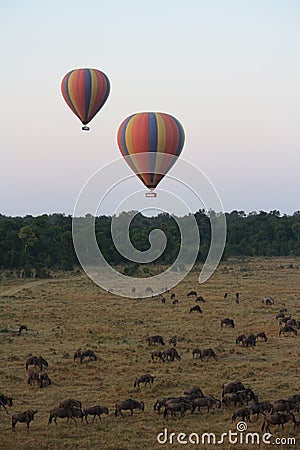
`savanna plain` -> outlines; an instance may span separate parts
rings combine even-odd
[[[229,430],[236,431],[236,423],[230,419],[236,407],[227,405],[208,413],[204,407],[202,413],[189,411],[181,418],[163,418],[163,407],[160,414],[152,409],[158,397],[181,396],[184,390],[199,387],[207,394],[221,399],[222,384],[232,381],[241,381],[258,395],[259,401],[272,401],[300,393],[300,335],[279,335],[279,327],[276,315],[282,307],[295,319],[300,320],[300,260],[293,258],[274,259],[236,259],[222,262],[212,277],[203,286],[198,283],[200,267],[196,267],[181,283],[165,294],[166,304],[155,298],[133,299],[118,297],[101,289],[83,273],[56,273],[49,279],[33,279],[3,278],[0,282],[0,340],[1,346],[0,391],[14,399],[8,415],[0,408],[0,448],[7,450],[63,449],[136,450],[199,448],[207,450],[215,448],[244,450],[271,448],[265,444],[230,444],[227,440],[222,444],[180,444],[176,441],[159,444],[156,436],[167,428],[168,433],[196,433],[213,432],[218,437]],[[79,399],[84,406],[103,405],[108,407],[110,413],[88,424],[77,418],[77,426],[72,420],[58,419],[57,424],[48,424],[49,411],[66,398]],[[169,362],[151,361],[151,353],[156,347],[149,346],[146,339],[152,335],[162,335],[168,348],[168,341],[173,335],[178,337],[177,350],[182,359]],[[47,371],[52,381],[52,385],[42,388],[27,383],[26,359],[30,354],[43,356],[49,363]],[[300,448],[300,432],[289,422],[283,429],[272,428],[272,443],[277,438],[295,437],[296,445],[272,445],[277,448]],[[126,410],[123,417],[114,417],[116,401],[131,398],[145,402],[145,411],[135,410],[131,417]],[[15,432],[11,428],[11,414],[37,408],[37,413],[27,434],[25,424],[17,423]],[[259,341],[255,347],[244,347],[235,345],[238,334],[258,333],[263,331],[267,334],[267,342]],[[213,349],[218,356],[217,360],[192,359],[193,347]],[[94,350],[97,361],[72,361],[77,348]],[[193,289],[206,300],[201,304],[202,314],[188,312],[197,302],[185,294]],[[135,377],[148,373],[156,377],[152,385],[134,387]],[[248,431],[261,432],[263,416],[248,423]],[[235,328],[221,328],[220,321],[226,317],[234,319]],[[274,299],[275,305],[263,305],[262,298],[269,296]],[[29,329],[19,334],[15,332],[22,323]],[[173,291],[179,301],[174,306],[170,298]],[[236,292],[240,292],[240,304],[235,303]]]

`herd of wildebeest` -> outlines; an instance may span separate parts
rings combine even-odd
[[[188,410],[193,414],[197,410],[201,415],[204,408],[209,413],[220,408],[232,408],[232,421],[241,420],[250,422],[262,414],[263,418],[262,430],[270,431],[272,426],[284,427],[285,423],[292,422],[295,430],[300,430],[300,393],[291,392],[290,396],[273,400],[259,399],[257,394],[251,388],[240,381],[234,381],[222,385],[222,391],[219,398],[210,395],[206,395],[200,387],[195,387],[187,389],[180,395],[157,399],[151,408],[159,414],[163,407],[163,418],[174,417],[183,417]],[[85,420],[88,424],[88,415],[92,416],[94,421],[97,416],[100,420],[102,414],[109,414],[108,406],[96,405],[83,407],[79,399],[69,398],[62,401],[49,411],[48,425],[54,421],[57,425],[57,419],[72,419],[76,425],[78,419]],[[182,338],[174,336],[167,341],[160,335],[153,335],[146,338],[146,346],[155,348],[150,355],[153,363],[171,363],[177,360],[181,360],[177,345]],[[28,374],[28,385],[45,388],[51,385],[51,380],[47,372],[49,365],[48,361],[43,357],[30,354],[25,361],[25,367]],[[279,325],[279,336],[297,335],[297,331],[300,327],[300,320],[293,318],[286,308],[282,308],[277,313],[275,317]],[[128,397],[127,399],[116,401],[114,415],[119,416],[124,416],[123,411],[129,411],[132,416],[134,410],[144,411],[145,403]],[[247,335],[243,334],[236,336],[235,344],[246,348],[256,346],[259,341],[267,343],[268,339],[265,331],[261,330],[254,334]],[[17,422],[26,423],[28,432],[31,423],[38,411],[32,409],[22,412],[15,412],[12,416],[12,429],[15,430]],[[202,361],[218,360],[218,356],[214,349],[196,347],[191,349],[192,360],[198,358]],[[74,363],[83,364],[86,358],[90,361],[97,361],[97,357],[94,351],[90,349],[83,350],[79,348],[74,353],[73,357]],[[133,383],[134,388],[151,385],[155,382],[156,376],[146,373],[136,377]],[[205,299],[194,291],[187,292],[187,297],[195,297],[196,304],[189,309],[189,313],[203,314],[198,303],[205,303]],[[0,411],[2,407],[8,415],[8,408],[13,406],[13,398],[0,393]],[[235,328],[235,320],[229,317],[220,318],[220,328],[226,327]],[[274,300],[270,297],[262,298],[262,303],[267,306],[275,304]],[[152,296],[165,304],[167,291],[164,295]],[[171,304],[175,305],[179,302],[173,292],[170,296]],[[235,303],[240,304],[240,293],[235,293]],[[27,325],[21,325],[19,332],[28,331]],[[229,294],[225,293],[224,298]]]

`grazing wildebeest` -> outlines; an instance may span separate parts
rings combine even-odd
[[[197,292],[192,290],[193,291],[191,291],[187,293],[187,297],[197,297]]]
[[[49,365],[47,361],[41,356],[40,355],[37,359],[37,365],[41,371],[43,370],[43,366],[48,367]]]
[[[270,306],[270,305],[274,305],[275,303],[274,299],[271,297],[266,297],[262,299],[262,303],[265,305]]]
[[[238,394],[240,398],[244,403],[245,400],[248,406],[248,402],[253,400],[254,401],[257,403],[258,401],[258,397],[251,388],[247,388],[236,392],[237,395]]]
[[[213,359],[217,360],[217,356],[213,349],[209,348],[210,349],[205,349],[201,350],[200,357],[200,358],[202,361],[204,357],[207,357],[207,359],[215,358]]]
[[[27,433],[29,430],[29,426],[31,421],[34,420],[34,415],[39,411],[35,410],[30,410],[20,413],[16,413],[12,415],[12,428],[14,431],[17,423],[17,422],[24,423],[26,422],[27,426]]]
[[[171,412],[172,416],[176,417],[176,412],[180,412],[180,417],[183,417],[184,413],[188,410],[191,410],[192,404],[191,402],[182,399],[178,400],[171,399],[166,401],[164,413],[164,418],[168,418],[168,413]]]
[[[27,382],[32,386],[35,383],[40,384],[40,377],[38,373],[36,371],[32,370],[29,373]]]
[[[157,358],[164,363],[165,361],[165,355],[163,351],[159,350],[156,350],[151,353],[151,358],[154,363]]]
[[[51,380],[48,374],[46,373],[48,372],[45,372],[41,373],[39,378],[40,384],[40,388],[44,388],[43,387],[51,385]]]
[[[88,415],[92,415],[93,416],[92,423],[93,423],[97,415],[98,416],[100,421],[101,419],[101,414],[106,413],[104,414],[109,414],[109,411],[107,407],[106,406],[102,406],[96,405],[97,406],[89,407],[85,408],[83,411],[84,417],[87,423],[88,423],[87,417]]]
[[[86,350],[81,353],[80,362],[82,363],[84,359],[84,358],[89,357],[89,360],[92,361],[96,361],[97,359],[97,358],[93,350],[87,349],[89,350]]]
[[[279,336],[281,336],[281,334],[286,334],[286,333],[290,335],[291,334],[297,335],[297,330],[291,326],[287,325],[286,325],[282,327],[281,327],[279,332]]]
[[[179,303],[178,299],[174,298],[176,299],[172,300],[172,305],[175,305]]]
[[[74,407],[72,408],[77,408],[81,409],[82,408],[82,404],[81,401],[75,399],[69,398],[65,400],[64,400],[59,403],[59,407],[62,408],[69,408]]]
[[[192,408],[191,413],[193,414],[196,408],[198,408],[198,410],[201,414],[201,407],[207,407],[207,412],[209,412],[210,408],[221,408],[221,401],[218,399],[214,397],[206,396],[208,397],[202,397],[194,398],[192,404]]]
[[[196,299],[196,302],[206,302],[204,298],[202,296],[198,296]]]
[[[227,328],[228,327],[234,328],[235,324],[234,325],[234,320],[230,318],[223,318],[225,319],[221,319],[221,327],[222,329],[224,324]]]
[[[204,394],[201,388],[197,387],[194,387],[194,388],[187,390],[184,391],[184,395],[190,395],[194,398],[204,397]]]
[[[79,417],[83,418],[83,413],[81,409],[70,407],[56,407],[51,410],[48,422],[48,424],[51,424],[53,419],[55,423],[57,426],[57,418],[67,418],[68,422],[71,417],[77,426],[77,424],[76,419],[74,418]]]
[[[191,313],[194,312],[202,313],[202,311],[199,305],[194,305],[196,306],[191,307],[189,312]]]
[[[192,350],[192,354],[193,360],[196,356],[197,354],[200,359],[201,357],[201,352],[200,348],[197,347]]]
[[[77,359],[81,360],[81,353],[82,355],[81,350],[81,348],[78,348],[74,353],[73,359],[75,363],[76,358]]]
[[[250,347],[256,346],[256,335],[252,334],[251,334],[243,340],[242,345],[244,347],[248,347],[252,346]]]
[[[223,390],[222,391],[222,398],[225,394],[230,393],[234,393],[240,391],[242,391],[246,389],[242,382],[238,381],[239,382],[232,382],[222,385]]]
[[[258,338],[262,339],[265,343],[268,339],[267,336],[265,332],[260,332],[256,334],[256,340],[257,342]]]
[[[241,408],[237,410],[236,410],[232,416],[232,422],[238,418],[241,418],[243,422],[244,421],[247,420],[250,422],[251,422],[250,417],[250,411],[248,407],[243,407],[245,408]]]
[[[141,376],[136,378],[134,384],[134,389],[137,385],[139,388],[140,383],[145,383],[145,387],[148,384],[153,384],[154,380],[156,377],[149,374],[145,374]]]
[[[38,367],[38,360],[37,356],[30,355],[26,360],[26,370],[28,370],[29,366],[32,365],[36,368]]]
[[[133,410],[136,409],[144,411],[144,401],[140,402],[136,400],[130,398],[122,401],[118,401],[116,404],[115,415],[116,417],[119,413],[121,416],[125,416],[124,415],[122,412],[122,410],[130,410],[131,412],[131,417],[133,414]]]
[[[293,413],[287,414],[280,413],[276,413],[269,416],[265,417],[261,430],[264,431],[269,432],[271,433],[270,429],[270,425],[277,425],[279,428],[280,424],[284,430],[284,424],[290,422],[296,423],[296,421],[295,417]]]
[[[7,410],[6,405],[11,406],[13,405],[13,398],[11,397],[9,397],[3,394],[0,394],[0,407],[2,406],[5,410],[7,414],[9,414]]]
[[[173,345],[175,347],[177,344],[177,340],[176,336],[174,336],[170,338],[169,341],[169,345]]]
[[[26,325],[22,325],[19,327],[18,334],[21,335],[21,333],[23,330],[27,332],[28,331],[28,327]]]
[[[236,339],[236,345],[242,344],[247,337],[245,334],[240,334]]]
[[[156,336],[151,336],[147,338],[147,341],[149,346],[152,345],[158,344],[163,345],[165,345],[164,341],[162,336],[158,335],[154,335]]]
[[[176,359],[179,360],[181,360],[181,358],[177,351],[175,347],[171,347],[173,348],[169,348],[164,351],[165,359],[172,362]]]

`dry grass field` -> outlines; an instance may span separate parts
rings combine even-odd
[[[254,259],[225,261],[221,264],[212,278],[201,287],[198,283],[198,271],[194,271],[166,296],[166,304],[151,298],[139,300],[125,299],[104,291],[82,274],[60,274],[48,280],[24,280],[8,279],[0,281],[0,341],[1,345],[0,392],[14,398],[14,405],[8,408],[9,416],[0,408],[0,448],[10,450],[56,449],[145,450],[191,448],[211,449],[215,448],[244,450],[270,448],[268,445],[229,444],[225,439],[224,445],[162,444],[157,443],[157,435],[167,427],[169,432],[198,433],[213,432],[219,437],[221,433],[236,429],[236,424],[230,421],[235,407],[223,407],[212,414],[203,410],[203,414],[187,412],[183,419],[165,418],[152,409],[154,404],[159,397],[178,396],[186,389],[198,386],[206,393],[221,398],[222,383],[240,380],[256,392],[260,400],[275,400],[300,392],[300,336],[278,336],[279,325],[275,317],[280,308],[285,307],[294,318],[300,320],[300,260],[286,258],[282,259]],[[58,424],[48,425],[49,411],[68,396],[81,400],[84,407],[98,404],[108,406],[110,413],[89,424],[58,419]],[[161,334],[167,342],[174,335],[183,339],[176,346],[182,360],[163,363],[151,361],[151,352],[155,347],[149,347],[146,341],[147,336]],[[48,372],[53,384],[42,389],[27,385],[26,358],[30,353],[43,356],[49,363]],[[115,401],[130,397],[145,402],[145,412],[135,411],[132,417],[114,417]],[[235,344],[236,335],[254,333],[265,331],[269,341],[259,342],[255,348],[243,348]],[[38,412],[27,433],[25,424],[18,423],[14,433],[11,429],[11,413],[37,408]],[[289,423],[282,432],[274,429],[271,443],[278,437],[295,437],[298,445],[276,445],[276,448],[300,448],[300,433]],[[201,348],[213,348],[218,356],[218,361],[193,360],[191,350],[197,346]],[[73,353],[78,347],[92,349],[98,357],[97,361],[73,362]],[[190,307],[196,304],[194,299],[185,296],[193,288],[207,300],[201,306],[203,314],[189,313]],[[146,373],[157,376],[152,386],[133,388],[135,377]],[[223,316],[233,318],[236,324],[235,329],[220,327],[220,320]],[[249,423],[248,431],[260,431],[263,420],[260,416],[257,422]],[[264,306],[260,300],[267,295],[275,298],[275,306]],[[13,331],[21,324],[26,324],[30,330],[19,335]],[[175,292],[180,303],[173,306],[170,299],[171,292]],[[235,304],[235,292],[240,292],[240,305]],[[223,299],[225,291],[230,294]]]

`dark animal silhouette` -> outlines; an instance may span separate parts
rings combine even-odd
[[[244,421],[247,420],[250,422],[251,422],[250,417],[250,410],[246,407],[242,408],[241,408],[237,410],[236,410],[232,416],[232,422],[238,418],[241,418],[243,422]]]
[[[267,342],[268,339],[266,333],[264,332],[260,332],[256,334],[256,342],[258,339],[259,338],[265,342]]]
[[[76,359],[77,359],[81,360],[81,354],[82,356],[81,350],[79,347],[74,353],[73,360],[75,363]]]
[[[69,399],[64,400],[59,403],[59,407],[62,408],[75,408],[82,409],[82,405],[81,401],[71,398],[67,398]]]
[[[149,346],[152,345],[160,344],[161,345],[165,345],[165,343],[162,336],[158,335],[154,335],[156,336],[151,336],[147,338],[147,341]]]
[[[176,359],[179,360],[181,360],[181,358],[177,351],[175,347],[171,347],[173,348],[169,348],[164,351],[165,359],[172,362]]]
[[[43,387],[51,385],[51,380],[48,374],[46,373],[48,372],[44,372],[40,374],[39,379],[40,384],[40,388],[44,388]]]
[[[158,359],[162,362],[164,363],[165,361],[165,356],[164,352],[159,350],[156,350],[151,353],[151,358],[154,363],[156,359]]]
[[[204,394],[201,388],[197,387],[193,387],[195,388],[189,389],[184,391],[184,395],[190,395],[195,398],[204,397]]]
[[[84,418],[83,417],[83,412],[81,409],[75,408],[71,406],[72,407],[59,407],[53,408],[50,412],[49,421],[48,419],[48,424],[51,424],[53,419],[56,425],[57,425],[57,418],[67,418],[69,422],[70,417],[74,422],[77,426],[76,417]]]
[[[223,387],[222,394],[222,398],[225,394],[230,393],[234,393],[240,391],[242,391],[246,389],[242,382],[238,381],[239,382],[232,382],[225,384],[223,384],[222,389]]]
[[[97,357],[93,350],[87,349],[81,353],[80,362],[82,363],[84,359],[85,358],[89,358],[90,361],[96,361],[97,359]]]
[[[265,305],[270,306],[275,304],[275,302],[273,298],[271,297],[266,297],[262,299],[262,303]]]
[[[7,414],[9,414],[7,409],[6,406],[13,406],[13,398],[11,397],[9,397],[3,394],[0,394],[0,407],[2,406],[5,410]]]
[[[221,328],[223,328],[224,324],[227,328],[228,327],[234,328],[235,327],[234,320],[230,318],[225,318],[221,320]]]
[[[196,298],[196,302],[201,302],[199,303],[203,302],[203,303],[207,301],[201,296],[199,296]]]
[[[243,344],[244,340],[248,338],[247,337],[245,334],[240,334],[236,339],[236,345]]]
[[[32,386],[34,383],[39,384],[40,384],[40,377],[38,373],[36,371],[32,370],[29,373],[27,382]]]
[[[221,402],[220,400],[213,397],[208,396],[206,397],[202,397],[194,398],[192,402],[192,408],[191,413],[193,414],[196,408],[198,408],[198,410],[201,414],[201,407],[207,407],[207,411],[208,413],[211,408],[221,408]]]
[[[119,415],[124,416],[124,413],[123,415],[122,410],[130,410],[131,412],[131,417],[133,414],[133,410],[136,409],[143,411],[144,411],[144,402],[139,402],[136,400],[130,398],[122,401],[119,401],[116,403],[115,416]]]
[[[270,426],[271,425],[277,425],[279,428],[280,424],[283,430],[284,428],[284,424],[290,422],[296,423],[295,415],[291,413],[289,414],[276,413],[269,416],[265,417],[261,430],[264,431],[271,433]]]
[[[207,357],[207,359],[211,359],[212,358],[216,360],[217,360],[217,356],[213,349],[209,348],[210,349],[205,349],[201,350],[200,357],[200,358],[202,361],[204,357]]]
[[[104,414],[109,414],[109,411],[107,407],[106,406],[102,406],[96,405],[97,406],[89,407],[88,407],[83,410],[83,414],[86,421],[88,423],[87,417],[88,415],[92,415],[93,416],[92,423],[93,423],[97,415],[98,416],[100,421],[101,419],[101,414],[106,413]]]
[[[169,341],[169,345],[173,345],[175,347],[177,344],[177,340],[176,336],[174,336],[170,338]]]
[[[21,333],[23,330],[27,332],[28,332],[28,327],[26,325],[22,325],[19,327],[18,334],[21,335]]]
[[[153,384],[154,380],[156,377],[149,374],[145,374],[141,376],[136,378],[134,383],[134,387],[139,387],[140,383],[145,383],[145,387],[148,384]]]
[[[193,359],[198,355],[199,358],[201,358],[201,352],[200,348],[197,347],[192,350],[192,355]]]
[[[189,312],[191,313],[194,312],[202,313],[202,311],[199,305],[194,305],[196,306],[191,307]]]
[[[30,422],[34,420],[34,418],[35,414],[39,411],[35,410],[30,410],[20,413],[14,413],[12,416],[12,428],[14,431],[17,423],[17,422],[24,423],[26,423],[27,427],[27,433],[29,430]]]
[[[297,330],[291,326],[287,325],[286,325],[282,327],[281,327],[279,332],[279,336],[281,336],[281,334],[286,334],[286,333],[290,335],[291,334],[297,335]]]
[[[175,418],[176,416],[175,412],[180,412],[180,417],[183,417],[184,413],[188,410],[191,410],[192,404],[192,403],[187,401],[181,400],[182,401],[177,401],[173,399],[171,399],[166,401],[164,413],[164,418],[167,418],[169,411]]]
[[[191,291],[187,293],[187,297],[197,297],[197,292],[192,290],[193,291]]]

